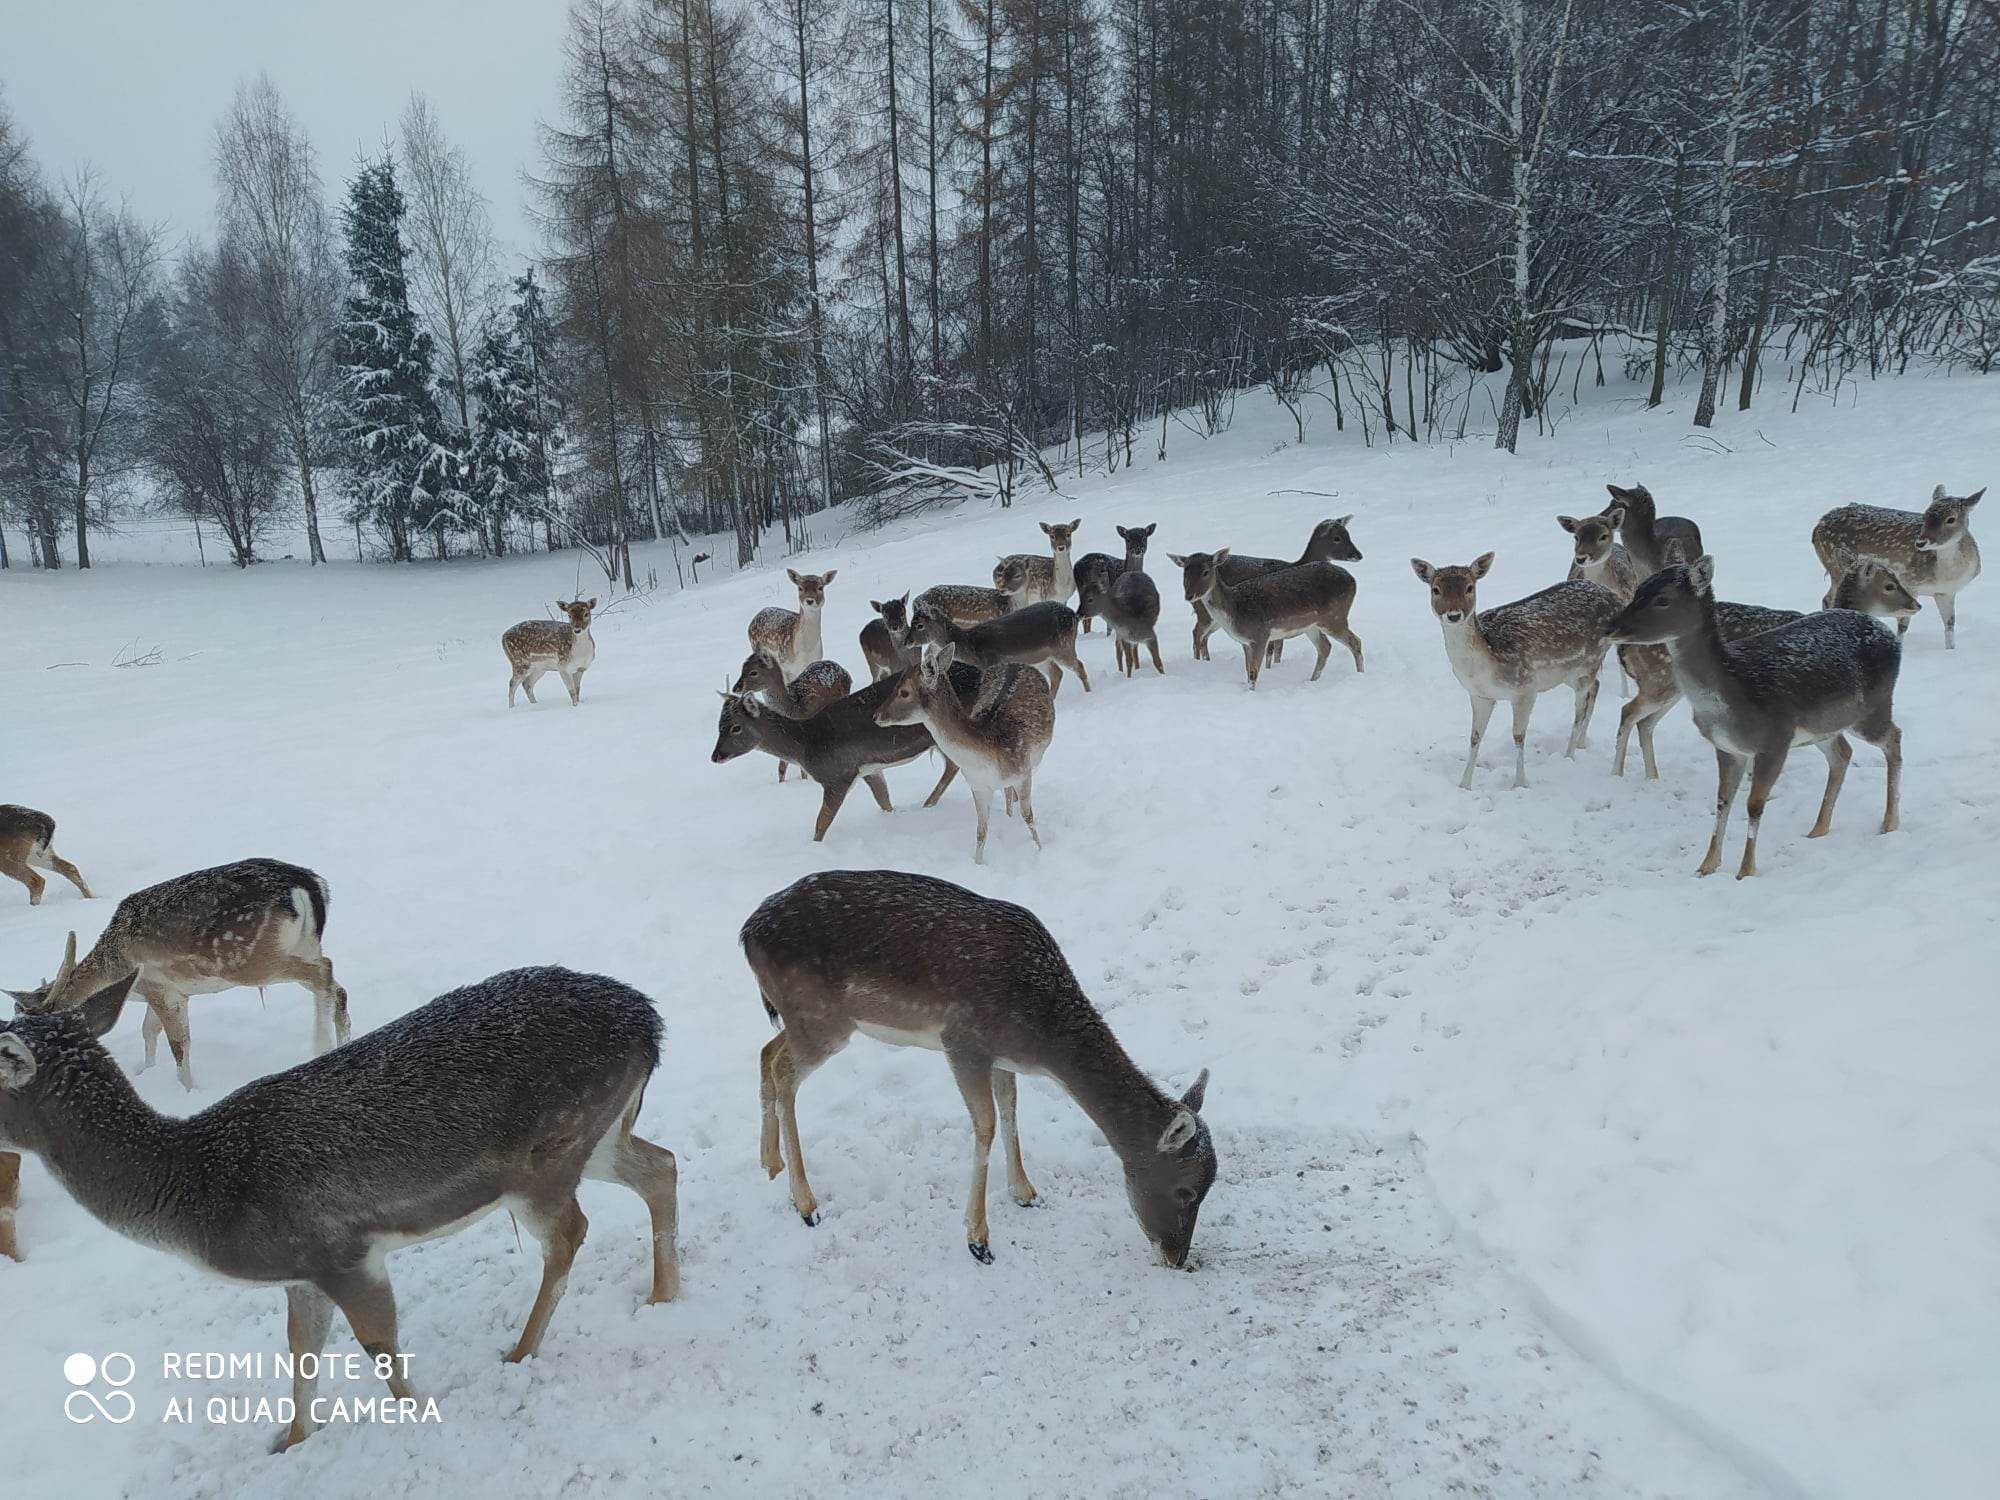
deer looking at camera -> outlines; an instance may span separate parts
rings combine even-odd
[[[1570,581],[1582,580],[1595,583],[1609,590],[1623,602],[1629,600],[1642,578],[1630,552],[1616,540],[1614,522],[1603,514],[1586,517],[1557,516],[1558,524],[1574,538],[1573,562],[1567,576]]]
[[[0,873],[20,882],[28,889],[30,906],[40,904],[46,883],[36,871],[37,867],[61,875],[73,885],[86,900],[93,897],[78,868],[58,854],[53,846],[56,825],[54,819],[44,812],[13,804],[0,804]]]
[[[531,704],[535,703],[534,683],[552,669],[560,675],[574,706],[579,705],[582,675],[594,663],[595,649],[591,626],[596,598],[568,602],[556,601],[556,608],[564,613],[566,621],[536,620],[520,622],[503,633],[502,646],[511,666],[508,700],[510,709],[515,703],[516,688],[523,690]]]
[[[1955,600],[1957,594],[1975,580],[1981,571],[1980,553],[1969,528],[1970,513],[1983,497],[1983,489],[1966,496],[1952,497],[1938,484],[1929,505],[1921,513],[1863,505],[1847,505],[1826,513],[1815,526],[1811,540],[1834,589],[1851,561],[1867,559],[1888,567],[1912,594],[1932,596],[1944,626],[1947,650],[1955,649]],[[1898,634],[1908,629],[1908,616],[1898,617]]]
[[[1117,526],[1116,530],[1126,546],[1122,559],[1103,553],[1090,553],[1075,562],[1074,575],[1078,593],[1078,611],[1081,629],[1090,634],[1095,614],[1086,596],[1099,597],[1091,594],[1093,584],[1106,589],[1126,571],[1144,571],[1144,558],[1157,523],[1150,523],[1142,527]]]
[[[1024,604],[1043,602],[1066,603],[1076,588],[1071,558],[1074,533],[1081,526],[1080,518],[1067,524],[1040,523],[1042,530],[1049,539],[1052,555],[1016,554],[1000,557],[993,571],[994,586],[1013,596],[1016,609]],[[1010,570],[1010,564],[1018,564],[1018,570]]]
[[[551,968],[512,970],[447,994],[330,1053],[254,1082],[187,1119],[168,1119],[145,1104],[96,1038],[111,1027],[136,977],[129,971],[64,1012],[0,1022],[0,1144],[37,1154],[61,1186],[99,1222],[140,1243],[171,1252],[234,1282],[286,1288],[288,1344],[294,1355],[323,1352],[337,1307],[365,1352],[381,1360],[393,1398],[415,1400],[399,1355],[398,1308],[384,1260],[397,1248],[455,1232],[502,1205],[542,1244],[542,1283],[509,1362],[536,1355],[588,1226],[576,1197],[582,1179],[619,1182],[645,1201],[651,1221],[651,1304],[677,1296],[677,1166],[673,1154],[633,1133],[646,1087],[660,1060],[661,1020],[648,997],[612,979]],[[274,1444],[281,1452],[311,1435],[316,1364],[305,1360],[294,1375],[294,1418]]]
[[[837,570],[829,570],[825,575],[801,574],[788,568],[786,574],[797,588],[799,607],[796,611],[771,606],[759,611],[748,625],[748,636],[752,652],[765,652],[777,660],[788,681],[823,657],[821,621],[827,588],[837,576]]]
[[[909,621],[909,597],[907,592],[901,597],[883,601],[869,601],[878,618],[868,621],[860,633],[860,646],[873,680],[878,681],[901,670],[914,659],[905,650]]]
[[[1122,1163],[1128,1201],[1156,1255],[1166,1267],[1185,1268],[1202,1203],[1217,1175],[1216,1154],[1203,1118],[1207,1070],[1178,1099],[1157,1086],[1132,1062],[1086,996],[1047,929],[1029,911],[930,877],[891,871],[834,871],[808,876],[764,901],[742,927],[741,940],[768,1016],[782,1028],[760,1053],[761,1157],[771,1178],[789,1169],[792,1206],[808,1227],[821,1218],[803,1160],[795,1102],[801,1083],[859,1032],[889,1044],[942,1051],[969,1111],[973,1137],[972,1176],[964,1220],[967,1251],[983,1265],[993,1264],[987,1215],[987,1165],[997,1124],[1005,1149],[1010,1193],[1024,1207],[1038,1201],[1021,1159],[1016,1118],[1017,1074],[1050,1077],[1086,1113]]]

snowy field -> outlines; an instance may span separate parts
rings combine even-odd
[[[2000,1023],[1994,1019],[2000,574],[1962,595],[1955,654],[1928,604],[1910,632],[1897,701],[1907,752],[1901,834],[1880,838],[1881,758],[1860,747],[1831,838],[1806,842],[1824,764],[1796,756],[1771,805],[1756,881],[1693,878],[1709,828],[1715,764],[1683,706],[1660,726],[1661,781],[1611,778],[1615,674],[1580,758],[1562,760],[1568,693],[1543,702],[1519,792],[1502,711],[1472,792],[1457,789],[1469,713],[1409,557],[1454,564],[1496,550],[1482,605],[1560,580],[1570,547],[1554,516],[1599,509],[1605,481],[1641,482],[1708,537],[1723,598],[1811,608],[1823,586],[1807,535],[1822,510],[1851,499],[1908,507],[2000,480],[2000,394],[1991,380],[1909,378],[1691,433],[1686,414],[1606,401],[1510,458],[1480,444],[1365,449],[1322,408],[1305,444],[1261,393],[1209,442],[1176,425],[1168,462],[1066,482],[1070,494],[858,536],[821,517],[815,552],[611,608],[579,711],[545,678],[542,706],[507,711],[499,633],[575,585],[575,555],[440,567],[140,566],[0,577],[0,799],[46,808],[101,900],[0,884],[0,984],[30,985],[54,969],[69,927],[88,944],[122,893],[193,868],[260,853],[312,865],[333,889],[327,944],[364,1030],[459,983],[540,961],[609,972],[657,998],[669,1041],[640,1129],[680,1155],[683,1300],[645,1309],[643,1207],[623,1190],[585,1187],[591,1232],[539,1360],[503,1367],[540,1269],[503,1214],[392,1260],[414,1382],[442,1406],[442,1426],[338,1426],[273,1459],[265,1426],[161,1425],[168,1397],[280,1396],[277,1379],[163,1383],[161,1352],[281,1350],[281,1294],[219,1282],[90,1222],[31,1160],[19,1218],[25,1265],[0,1264],[8,1495],[749,1494],[1978,1496],[2000,1465]],[[941,1059],[859,1040],[804,1088],[799,1114],[825,1222],[807,1231],[757,1164],[756,1054],[769,1033],[735,935],[756,902],[811,869],[887,866],[937,874],[1036,910],[1135,1059],[1175,1089],[1212,1066],[1206,1113],[1222,1163],[1184,1276],[1154,1266],[1102,1141],[1051,1085],[1024,1081],[1021,1134],[1045,1208],[1018,1211],[995,1184],[992,1268],[962,1245],[967,1119]],[[1037,521],[1077,517],[1079,550],[1119,551],[1113,523],[1154,523],[1167,676],[1115,677],[1102,633],[1083,646],[1096,692],[1066,681],[1035,797],[1046,850],[1002,820],[978,869],[966,792],[923,811],[934,764],[892,771],[893,815],[852,796],[823,846],[809,842],[818,800],[758,756],[711,766],[718,698],[757,607],[794,602],[782,567],[835,568],[825,641],[859,679],[868,598],[987,576],[994,553],[1038,548]],[[1365,677],[1337,650],[1317,685],[1304,642],[1250,695],[1233,645],[1195,664],[1171,551],[1296,552],[1316,517],[1353,512]],[[305,1055],[311,1020],[303,991],[198,998],[193,1097],[161,1066],[137,1081],[156,1107],[181,1113]],[[64,1420],[64,1355],[130,1352],[140,1419],[121,1427]],[[140,1053],[137,1005],[109,1041],[127,1068]]]

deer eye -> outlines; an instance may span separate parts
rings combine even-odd
[[[1193,1202],[1196,1196],[1192,1188],[1181,1187],[1175,1190],[1175,1197],[1183,1204],[1188,1204]]]

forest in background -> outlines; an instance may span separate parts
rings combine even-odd
[[[530,262],[506,265],[464,156],[423,96],[413,95],[382,154],[335,172],[267,77],[245,80],[209,133],[216,196],[207,230],[181,244],[135,218],[91,169],[53,177],[35,162],[31,123],[0,114],[0,566],[89,566],[90,532],[148,507],[199,519],[240,566],[279,520],[301,524],[313,561],[350,530],[355,553],[394,561],[576,546],[630,588],[632,541],[733,535],[735,562],[810,545],[813,516],[850,499],[874,522],[971,495],[994,501],[1167,443],[1169,415],[1214,432],[1247,386],[1377,443],[1479,436],[1515,452],[1556,425],[1581,382],[1627,381],[1657,406],[1674,380],[1699,381],[1692,422],[1922,365],[1990,373],[2000,350],[2000,6],[1985,0],[1249,0],[574,0],[567,19],[560,108],[520,180],[542,238]]]

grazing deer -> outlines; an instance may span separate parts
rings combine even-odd
[[[1642,579],[1672,563],[1690,561],[1703,553],[1702,541],[1698,525],[1685,517],[1657,515],[1654,499],[1642,484],[1628,488],[1606,485],[1612,501],[1599,513],[1613,524]]]
[[[856,780],[864,781],[884,812],[893,810],[883,770],[913,760],[937,747],[923,726],[888,729],[877,725],[873,711],[892,692],[897,679],[889,677],[853,693],[808,718],[794,719],[778,714],[750,694],[724,694],[712,763],[721,764],[758,749],[795,765],[822,787],[822,802],[813,837],[821,842]],[[943,774],[923,805],[934,806],[958,771],[948,758]],[[968,670],[958,682],[961,691],[978,692],[978,675]]]
[[[1200,1208],[1217,1174],[1216,1154],[1202,1116],[1207,1070],[1176,1100],[1135,1067],[1087,997],[1046,928],[1029,911],[927,876],[888,871],[831,871],[806,877],[764,901],[745,923],[740,938],[769,1016],[781,1029],[760,1053],[761,1160],[773,1179],[789,1165],[792,1204],[808,1227],[819,1223],[818,1205],[805,1173],[795,1102],[801,1083],[859,1032],[892,1045],[925,1047],[943,1052],[971,1117],[974,1156],[965,1221],[967,1249],[980,1264],[993,1263],[986,1212],[987,1165],[996,1124],[1004,1143],[1011,1196],[1024,1207],[1039,1201],[1021,1160],[1016,1115],[1018,1073],[1052,1078],[1096,1125],[1123,1165],[1128,1202],[1163,1265],[1185,1268]]]
[[[1851,560],[1868,559],[1886,565],[1912,594],[1932,596],[1943,623],[1947,649],[1955,649],[1955,597],[1981,573],[1980,553],[1969,528],[1969,513],[1983,496],[1984,490],[1954,498],[1937,485],[1930,503],[1922,513],[1855,504],[1828,511],[1815,526],[1811,540],[1833,587]],[[1908,616],[1898,618],[1898,633],[1908,630]]]
[[[968,628],[959,626],[946,613],[920,603],[907,638],[910,646],[955,647],[956,659],[985,671],[1010,663],[1048,668],[1052,693],[1059,690],[1064,665],[1077,675],[1087,693],[1091,690],[1087,672],[1076,653],[1077,613],[1065,605],[1048,602],[1028,605],[1011,613]]]
[[[853,681],[845,668],[829,660],[816,661],[787,683],[777,658],[759,650],[747,658],[731,692],[757,694],[768,708],[786,718],[803,719],[851,694]],[[778,781],[785,781],[788,762],[779,759]]]
[[[1066,525],[1039,523],[1050,541],[1051,555],[1015,554],[1000,558],[993,571],[995,587],[1018,597],[1015,607],[1025,603],[1049,602],[1066,603],[1076,588],[1071,558],[1073,535],[1081,525],[1080,518]],[[1012,588],[1005,580],[1010,564],[1019,564],[1020,585]]]
[[[878,617],[864,626],[860,634],[860,645],[873,679],[878,681],[903,669],[913,659],[905,651],[909,620],[907,591],[901,598],[870,602]]]
[[[57,977],[28,992],[9,992],[26,1014],[47,1014],[70,1010],[120,977],[137,972],[135,991],[147,1006],[142,1072],[155,1065],[158,1037],[164,1029],[183,1087],[194,1088],[187,1010],[189,996],[287,982],[307,987],[315,999],[313,1052],[322,1053],[349,1036],[348,999],[321,947],[329,907],[326,883],[310,869],[270,859],[254,858],[178,876],[123,897],[89,954],[79,964],[75,932],[70,933]]]
[[[1150,539],[1156,528],[1155,523],[1140,527],[1115,527],[1125,544],[1123,559],[1104,553],[1091,553],[1076,561],[1073,571],[1079,598],[1078,610],[1082,631],[1091,633],[1094,614],[1083,604],[1083,594],[1093,582],[1107,586],[1125,571],[1135,568],[1143,569],[1143,562]]]
[[[887,726],[925,726],[942,751],[963,773],[972,791],[977,827],[974,863],[983,863],[992,793],[1002,789],[1010,814],[1018,801],[1022,817],[1038,850],[1041,846],[1032,808],[1032,778],[1052,738],[1055,721],[1053,691],[1039,674],[1026,665],[1009,664],[991,668],[977,699],[969,704],[952,688],[949,674],[955,659],[955,646],[946,643],[892,681],[894,691],[875,708],[876,723]]]
[[[516,688],[523,690],[531,704],[535,703],[534,683],[552,669],[560,675],[574,706],[579,705],[582,674],[592,665],[596,651],[590,629],[597,599],[556,602],[556,607],[564,613],[567,621],[535,620],[520,622],[503,633],[502,646],[511,666],[508,700],[510,709],[515,703]]]
[[[59,874],[69,881],[86,900],[93,897],[78,869],[53,849],[55,822],[49,814],[18,805],[0,804],[0,872],[27,886],[30,905],[39,905],[46,883],[35,871],[35,866]]]
[[[1525,787],[1525,738],[1537,696],[1559,684],[1568,683],[1575,697],[1575,711],[1566,754],[1572,757],[1583,744],[1599,687],[1599,676],[1607,649],[1605,631],[1621,602],[1609,590],[1588,581],[1565,581],[1520,600],[1477,612],[1476,583],[1489,572],[1494,555],[1489,551],[1467,566],[1434,567],[1423,559],[1411,558],[1413,573],[1427,585],[1453,672],[1471,700],[1472,720],[1469,751],[1460,787],[1471,788],[1481,740],[1496,704],[1503,699],[1512,704],[1517,787]]]
[[[646,1086],[660,1059],[661,1020],[645,995],[608,978],[548,967],[515,970],[451,992],[332,1052],[247,1085],[186,1120],[164,1117],[143,1102],[97,1040],[113,1023],[136,977],[129,972],[85,997],[72,1012],[0,1022],[0,1142],[38,1155],[64,1189],[99,1222],[137,1242],[176,1254],[232,1281],[286,1288],[288,1345],[295,1356],[323,1352],[336,1306],[364,1350],[377,1360],[397,1401],[416,1401],[399,1354],[397,1306],[384,1258],[399,1247],[454,1232],[502,1205],[542,1243],[543,1280],[509,1362],[536,1355],[588,1226],[575,1195],[581,1179],[619,1182],[642,1197],[652,1218],[652,1303],[677,1295],[676,1164],[673,1154],[632,1133]],[[274,1446],[281,1452],[310,1436],[317,1361],[301,1361],[294,1379],[295,1415]]]
[[[1615,538],[1613,520],[1603,515],[1585,517],[1557,516],[1558,524],[1575,539],[1573,561],[1567,577],[1572,581],[1581,580],[1595,583],[1609,590],[1623,602],[1629,600],[1642,579],[1632,556]]]
[[[758,611],[747,628],[751,650],[765,652],[777,659],[788,681],[823,657],[821,623],[826,590],[838,573],[831,569],[825,575],[802,574],[787,568],[787,576],[798,588],[799,610],[794,611],[772,606]]]
[[[1828,778],[1818,818],[1807,837],[1825,835],[1852,755],[1849,731],[1884,750],[1886,762],[1886,803],[1881,832],[1897,829],[1902,736],[1893,716],[1893,695],[1901,663],[1898,637],[1869,616],[1845,609],[1822,611],[1730,643],[1723,638],[1712,593],[1713,560],[1705,554],[1691,566],[1675,565],[1650,577],[1612,623],[1609,635],[1621,644],[1666,645],[1681,692],[1688,697],[1699,730],[1716,749],[1718,768],[1717,812],[1711,842],[1697,874],[1707,876],[1719,867],[1728,818],[1747,765],[1750,769],[1749,828],[1737,879],[1756,874],[1755,849],[1765,805],[1793,747],[1816,744],[1828,760]]]
[[[1332,563],[1310,562],[1252,576],[1233,586],[1224,578],[1231,551],[1224,547],[1211,554],[1194,554],[1184,564],[1184,578],[1190,588],[1199,587],[1210,620],[1242,644],[1249,686],[1254,692],[1271,644],[1303,633],[1312,635],[1318,656],[1309,681],[1319,680],[1336,637],[1348,646],[1359,674],[1363,669],[1362,644],[1347,625],[1357,586],[1352,575]]]
[[[1614,775],[1623,776],[1629,737],[1636,726],[1648,779],[1658,780],[1652,735],[1656,724],[1681,698],[1670,655],[1664,646],[1618,646],[1620,663],[1633,678],[1638,692],[1622,706]],[[1873,562],[1861,562],[1848,569],[1823,607],[1854,610],[1900,621],[1921,607],[1888,569]],[[1733,642],[1803,617],[1799,611],[1715,601],[1716,621],[1723,641]]]
[[[1108,584],[1095,580],[1084,585],[1080,600],[1081,611],[1102,615],[1115,641],[1116,663],[1128,678],[1138,669],[1140,645],[1148,647],[1157,673],[1164,673],[1156,633],[1161,604],[1158,588],[1144,571],[1135,567],[1122,572]]]
[[[967,627],[995,620],[1007,615],[1014,607],[1014,600],[1005,589],[968,585],[942,584],[923,591],[909,606],[909,617],[913,625],[919,615],[927,612],[941,614],[956,626]]]
[[[1363,560],[1348,532],[1351,515],[1317,522],[1299,559],[1280,559],[1236,554],[1232,549],[1218,571],[1223,581],[1231,588],[1258,576],[1311,562],[1342,562]],[[1169,555],[1172,562],[1183,569],[1184,594],[1194,612],[1194,655],[1197,660],[1210,660],[1209,639],[1218,627],[1205,602],[1206,584],[1197,582],[1208,575],[1200,570],[1213,560],[1210,554]],[[1266,655],[1266,665],[1282,660],[1283,641],[1273,641]]]

